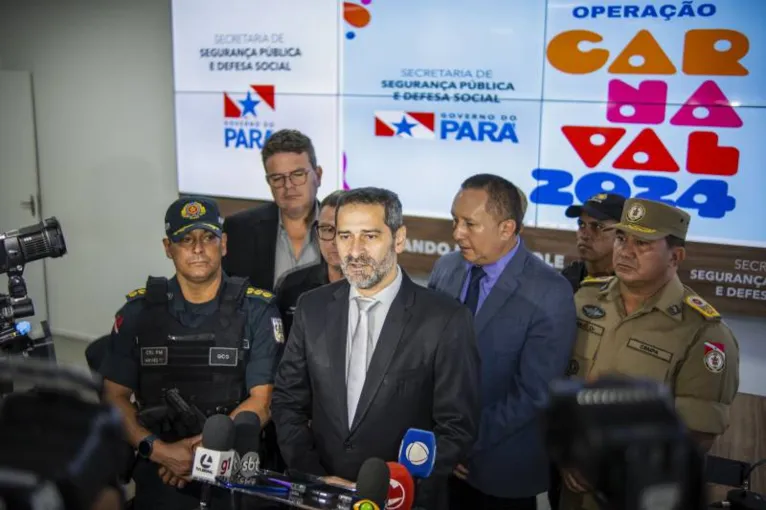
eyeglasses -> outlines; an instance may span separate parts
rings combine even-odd
[[[331,241],[335,240],[336,232],[335,227],[327,225],[323,225],[318,227],[318,234],[320,239],[324,241]]]
[[[590,229],[594,234],[598,235],[609,232],[614,230],[614,225],[606,225],[602,223],[598,222],[587,222],[578,219],[577,224],[579,230]]]
[[[304,169],[300,169],[289,173],[290,174],[275,174],[267,175],[266,179],[270,186],[274,188],[280,188],[285,187],[286,179],[289,178],[290,182],[295,186],[299,186],[306,183],[309,170]]]

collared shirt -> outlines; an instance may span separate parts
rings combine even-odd
[[[478,304],[476,310],[477,313],[505,269],[517,252],[522,242],[519,237],[515,246],[506,254],[497,261],[493,263],[481,266],[487,275],[480,281],[480,290]],[[465,302],[467,292],[470,281],[471,268],[474,266],[469,262],[465,262],[466,272],[466,278],[464,282],[460,296],[461,302]]]
[[[319,249],[317,227],[319,212],[319,203],[314,205],[313,216],[311,216],[308,234],[304,239],[300,252],[296,257],[293,246],[283,222],[281,211],[278,216],[278,225],[275,258],[274,281],[274,288],[276,289],[286,275],[296,270],[317,264],[321,261],[321,254]]]
[[[346,361],[346,375],[348,378],[349,362],[351,357],[352,341],[355,330],[359,317],[359,310],[355,298],[358,297],[368,297],[378,301],[369,312],[369,330],[372,336],[373,352],[378,341],[388,312],[394,300],[400,289],[402,281],[402,273],[401,268],[397,265],[397,274],[394,280],[386,287],[373,296],[362,296],[354,286],[350,286],[349,299],[348,327],[347,336]],[[368,366],[373,353],[368,353]]]

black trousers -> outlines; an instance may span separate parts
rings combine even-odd
[[[464,481],[451,475],[449,482],[449,488],[450,510],[537,510],[537,505],[536,496],[521,498],[502,498],[489,495],[481,492]]]

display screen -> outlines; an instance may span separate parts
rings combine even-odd
[[[563,215],[566,207],[604,191],[659,200],[681,207],[692,215],[689,240],[766,248],[766,199],[766,144],[762,140],[766,127],[766,2],[762,0],[711,0],[707,2],[516,0],[352,0],[281,0],[277,3],[251,0],[177,0],[172,3],[178,173],[180,191],[235,198],[271,199],[259,152],[270,133],[283,128],[299,129],[312,138],[323,173],[320,196],[342,187],[381,186],[399,193],[406,215],[449,219],[451,203],[460,183],[472,173],[499,173],[521,187],[529,198],[526,226],[573,230],[576,224]]]

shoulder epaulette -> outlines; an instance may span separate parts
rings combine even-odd
[[[126,295],[126,299],[128,302],[143,298],[146,296],[146,289],[144,288],[141,288],[134,290],[127,294]]]
[[[720,318],[720,313],[715,308],[702,298],[695,294],[685,296],[684,301],[688,306],[696,311],[708,320],[715,320]]]
[[[581,285],[598,285],[607,284],[613,280],[614,276],[596,277],[592,277],[588,276],[581,281]]]
[[[270,302],[274,296],[274,294],[268,291],[258,288],[252,286],[248,286],[245,295],[251,298],[258,298],[267,302]]]

